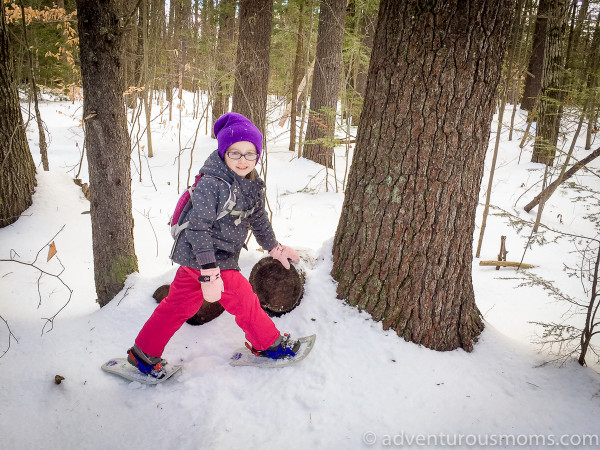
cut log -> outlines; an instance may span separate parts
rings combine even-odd
[[[269,315],[276,316],[282,315],[294,309],[300,303],[304,290],[304,274],[293,266],[287,271],[279,262],[271,257],[267,257],[260,260],[252,269],[249,280],[260,301],[261,306]],[[220,302],[203,302],[197,313],[185,322],[194,325],[201,325],[210,321],[221,315],[224,309]],[[159,303],[168,296],[170,284],[158,287],[152,297]]]
[[[222,305],[218,302],[213,303],[207,302],[203,302],[197,313],[186,321],[189,325],[201,325],[214,319],[223,313],[224,309]],[[170,285],[163,285],[156,290],[153,295],[153,297],[159,304],[168,294]]]
[[[479,264],[481,266],[491,266],[514,267],[519,267],[525,269],[532,268],[536,266],[524,263],[523,263],[508,261],[495,261],[491,260],[493,261],[480,261]]]
[[[277,316],[284,314],[292,310],[300,303],[304,290],[304,274],[300,272],[292,265],[289,270],[285,269],[279,261],[271,257],[267,257],[260,260],[252,269],[249,279],[254,291],[259,298],[262,307],[268,314]]]

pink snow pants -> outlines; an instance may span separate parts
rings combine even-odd
[[[149,355],[157,357],[161,356],[167,343],[184,322],[196,313],[204,300],[198,278],[200,271],[187,267],[179,267],[173,282],[170,286],[169,295],[159,304],[138,335],[135,342],[140,349]],[[238,325],[245,333],[246,338],[255,349],[263,350],[271,346],[280,335],[273,322],[260,306],[259,300],[248,281],[237,270],[225,270],[221,272],[225,290],[222,294],[220,302],[226,311],[235,316],[235,320]]]

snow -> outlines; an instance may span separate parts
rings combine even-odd
[[[164,355],[171,363],[184,363],[183,371],[161,385],[150,387],[102,372],[99,366],[109,358],[123,355],[156,305],[151,296],[156,287],[171,281],[176,269],[167,257],[172,243],[166,222],[177,200],[177,158],[181,131],[182,153],[180,186],[186,186],[191,144],[198,122],[192,118],[190,96],[180,125],[160,117],[158,105],[153,110],[154,159],[141,157],[142,180],[139,176],[140,160],[134,147],[132,170],[136,252],[140,268],[111,303],[101,310],[95,302],[89,204],[72,180],[79,169],[82,144],[81,103],[43,101],[40,110],[50,132],[50,173],[40,169],[36,129],[30,124],[27,135],[39,170],[33,204],[16,223],[0,230],[0,259],[14,258],[61,277],[43,276],[32,266],[0,261],[0,325],[0,388],[0,438],[4,449],[118,448],[159,448],[163,449],[230,448],[267,449],[433,447],[453,444],[457,447],[541,448],[556,443],[558,448],[599,448],[600,385],[599,366],[583,368],[571,360],[563,366],[541,365],[553,357],[530,342],[540,330],[530,321],[582,322],[582,316],[565,316],[566,306],[549,297],[541,287],[523,287],[515,269],[480,267],[474,258],[473,279],[477,302],[487,324],[473,352],[435,352],[407,342],[337,298],[335,284],[330,276],[333,239],[344,196],[331,184],[326,191],[322,167],[288,153],[286,132],[271,124],[266,185],[277,239],[302,251],[307,280],[302,303],[292,312],[274,320],[279,329],[297,336],[318,334],[314,352],[299,365],[278,369],[229,366],[228,355],[243,342],[243,333],[227,313],[200,327],[185,324],[169,343]],[[511,143],[503,133],[491,203],[530,222],[537,212],[525,213],[521,207],[538,192],[539,184],[524,194],[543,175],[542,165],[529,163],[531,144],[526,147],[519,163],[519,131]],[[573,243],[563,238],[528,250],[524,261],[537,266],[530,272],[549,280],[570,296],[586,299],[580,279],[569,277],[562,265],[578,263]],[[573,191],[562,187],[547,204],[542,221],[553,229],[594,237],[598,232],[582,202],[573,202]],[[515,230],[504,216],[489,215],[481,259],[496,259],[502,234],[507,236],[508,260],[520,260],[531,229]],[[193,160],[192,176],[216,145],[201,125]],[[239,261],[246,277],[262,255],[253,239]],[[597,177],[580,172],[576,181],[597,190],[600,184]],[[480,199],[484,201],[494,136],[493,132]],[[53,240],[59,253],[46,263],[47,245]],[[336,161],[343,175],[345,149],[339,148]],[[474,240],[478,237],[483,207],[479,207]],[[80,177],[87,182],[85,157]],[[58,385],[53,381],[57,373],[66,379]],[[578,145],[578,160],[588,153]],[[524,129],[522,113],[517,128]]]

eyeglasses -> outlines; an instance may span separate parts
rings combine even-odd
[[[248,161],[255,161],[259,158],[257,153],[250,153],[242,154],[238,152],[227,152],[227,156],[233,160],[239,160],[242,156]]]

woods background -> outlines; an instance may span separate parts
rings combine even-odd
[[[476,0],[467,2],[344,0],[171,1],[153,0],[95,2],[66,0],[54,3],[42,1],[4,2],[2,22],[1,103],[2,131],[7,145],[0,145],[1,226],[11,224],[31,202],[35,172],[14,104],[17,89],[36,106],[40,88],[72,102],[84,98],[84,120],[90,175],[96,282],[100,305],[107,304],[122,287],[126,275],[137,269],[132,237],[129,159],[132,151],[124,118],[146,118],[144,152],[152,158],[152,121],[159,115],[165,120],[175,120],[182,90],[193,92],[195,118],[206,123],[205,134],[210,134],[210,122],[232,109],[249,116],[262,130],[284,105],[287,113],[273,119],[290,129],[289,150],[334,170],[333,148],[356,143],[353,166],[340,187],[348,190],[334,249],[334,277],[340,284],[338,295],[365,310],[407,339],[436,349],[471,348],[483,326],[473,296],[470,274],[475,212],[493,111],[499,112],[500,127],[505,113],[510,113],[509,141],[519,105],[529,113],[521,147],[533,141],[532,161],[546,165],[537,202],[536,228],[542,219],[543,205],[557,186],[600,154],[593,150],[585,161],[573,160],[574,141],[584,132],[587,150],[591,150],[598,129],[599,93],[600,2],[553,0],[500,1],[491,6]],[[107,218],[105,197],[122,198],[123,216]],[[44,171],[53,165],[46,155],[43,120],[35,106]],[[395,255],[384,255],[368,235],[387,236],[385,245],[397,244]],[[483,239],[493,177],[492,167],[477,255]],[[412,198],[420,204],[399,220],[402,200]],[[440,170],[418,173],[416,161],[427,162]],[[100,169],[120,166],[121,174],[112,179]],[[378,148],[377,162],[388,171],[371,172]],[[444,265],[430,268],[427,259],[444,259]],[[362,203],[371,217],[354,214]],[[564,137],[575,129],[573,144],[565,143]],[[463,178],[469,183],[442,183]],[[429,248],[418,246],[434,237]],[[447,245],[456,236],[457,248]],[[431,210],[440,216],[431,221]],[[115,245],[113,236],[124,237]]]

